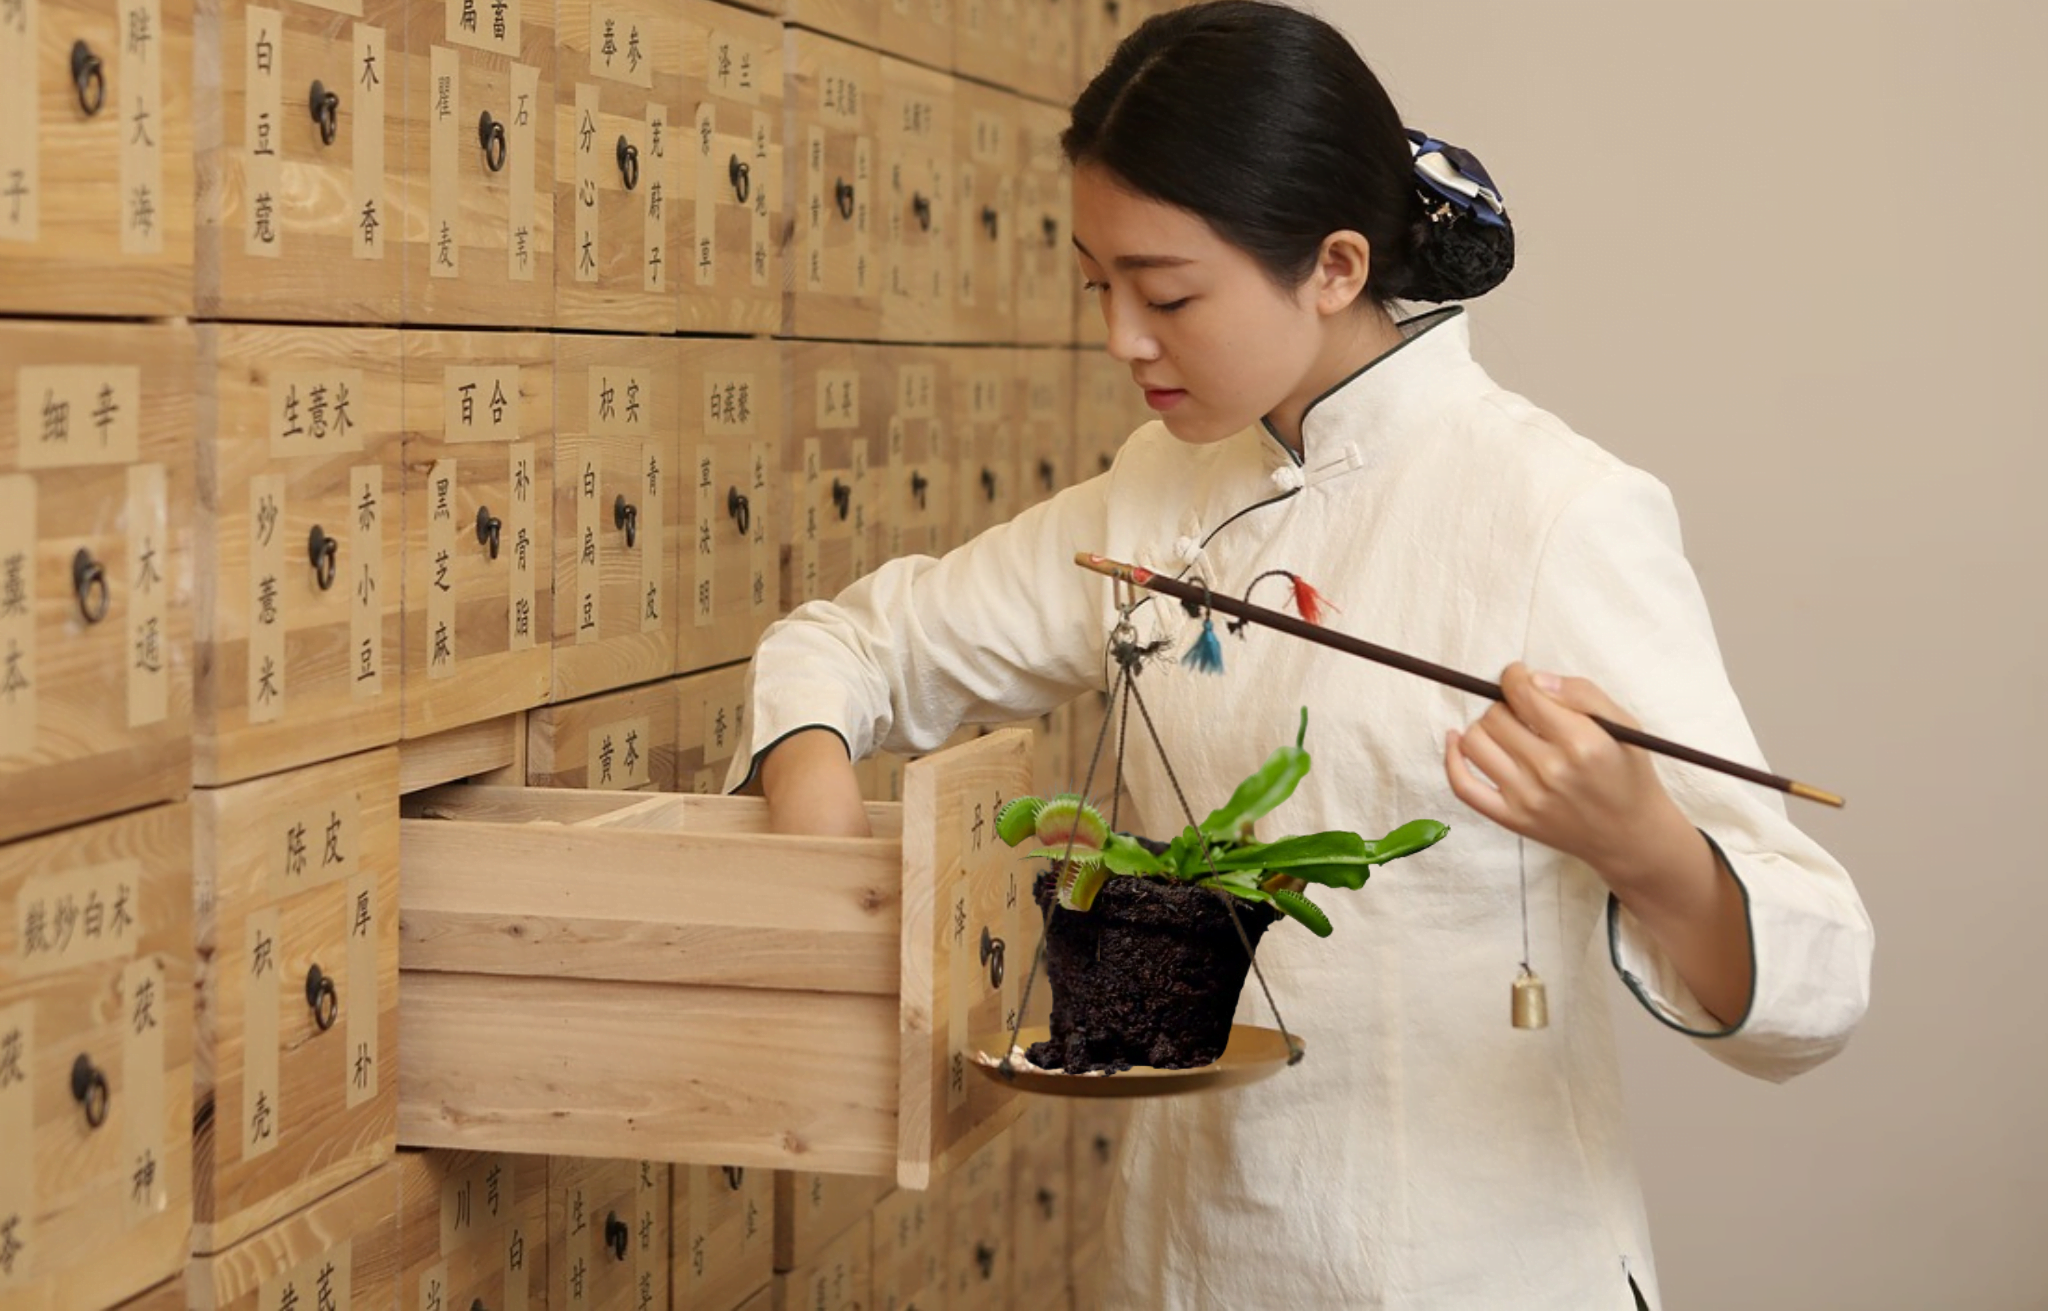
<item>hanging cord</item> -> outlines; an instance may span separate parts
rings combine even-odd
[[[1526,840],[1518,836],[1518,865],[1520,877],[1521,922],[1523,945],[1521,968],[1525,975],[1533,972],[1530,961],[1530,949],[1527,876],[1526,871]]]

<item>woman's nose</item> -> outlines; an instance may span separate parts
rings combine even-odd
[[[1106,325],[1106,346],[1108,354],[1117,361],[1125,364],[1156,359],[1160,353],[1157,340],[1144,331],[1138,316],[1118,309],[1111,297],[1104,296],[1101,303]]]

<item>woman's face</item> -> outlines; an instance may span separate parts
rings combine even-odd
[[[1317,392],[1308,386],[1325,346],[1324,322],[1308,284],[1294,294],[1280,290],[1250,255],[1225,241],[1194,213],[1136,194],[1101,166],[1082,165],[1074,181],[1074,239],[1086,289],[1095,293],[1106,323],[1108,354],[1128,366],[1147,401],[1179,440],[1199,444],[1223,440],[1276,411],[1298,413]]]

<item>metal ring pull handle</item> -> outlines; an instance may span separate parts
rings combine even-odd
[[[625,190],[632,191],[636,188],[640,173],[639,156],[637,148],[622,134],[618,138],[615,152]]]
[[[326,534],[320,525],[315,524],[310,531],[308,545],[309,559],[314,569],[316,583],[321,591],[330,590],[336,580],[338,569],[338,541]]]
[[[997,498],[997,476],[992,469],[984,468],[981,473],[980,480],[985,492],[986,499],[992,503]]]
[[[1050,249],[1056,249],[1058,244],[1059,226],[1057,218],[1049,214],[1042,217],[1042,224],[1046,246]]]
[[[72,569],[74,590],[82,617],[88,625],[97,624],[107,616],[110,603],[110,590],[103,565],[93,558],[89,550],[81,547],[74,556]]]
[[[855,207],[855,190],[853,184],[840,179],[835,181],[835,195],[837,208],[842,218],[849,220],[853,218]]]
[[[76,1058],[71,1073],[71,1093],[82,1108],[89,1128],[96,1129],[105,1124],[110,1108],[110,1086],[104,1072],[95,1066],[88,1055],[82,1054]]]
[[[852,488],[835,476],[831,486],[831,498],[836,510],[838,518],[843,521],[849,517]]]
[[[997,1249],[991,1244],[984,1242],[977,1242],[974,1254],[974,1258],[980,1269],[982,1278],[987,1281],[993,1278],[995,1261],[997,1257]]]
[[[487,1307],[481,1297],[473,1298],[469,1311],[487,1311]]]
[[[305,994],[318,1031],[325,1032],[332,1028],[338,1018],[339,1007],[338,992],[331,977],[325,975],[318,965],[314,964],[309,969],[305,983]]]
[[[1049,1221],[1055,1218],[1055,1212],[1056,1194],[1048,1188],[1040,1187],[1037,1191],[1035,1199],[1038,1203],[1045,1217]]]
[[[508,146],[506,132],[503,123],[496,121],[488,111],[484,111],[479,117],[478,132],[487,167],[493,173],[501,171],[505,166]]]
[[[489,558],[495,561],[500,555],[502,522],[499,518],[490,514],[488,506],[480,506],[475,520],[475,530],[478,542],[487,547]]]
[[[1099,455],[1098,459],[1099,467],[1102,472],[1108,472],[1112,466],[1112,458],[1107,452]]]
[[[1005,943],[1003,939],[993,937],[988,929],[984,926],[979,947],[981,963],[988,969],[991,988],[1001,988],[1005,970]]]
[[[920,193],[913,193],[911,204],[912,211],[918,222],[921,231],[930,232],[932,224],[932,208],[930,200]]]
[[[744,537],[750,533],[751,515],[749,499],[735,486],[729,489],[727,504],[728,513],[735,523],[739,533]]]
[[[323,145],[332,145],[338,136],[338,115],[340,100],[338,93],[326,88],[322,81],[315,79],[311,85],[309,103],[311,115],[318,128],[320,139]]]
[[[615,498],[614,509],[614,526],[623,529],[628,548],[635,547],[637,543],[637,507],[626,502],[625,497],[621,494]]]
[[[735,154],[730,157],[729,170],[729,180],[738,201],[743,204],[749,200],[751,189],[750,166]]]
[[[1119,0],[1104,0],[1104,11],[1113,24],[1120,20],[1120,5]]]
[[[992,206],[984,206],[981,215],[981,221],[991,240],[996,240],[999,235],[999,214]]]
[[[911,477],[911,490],[920,510],[925,509],[927,504],[927,491],[929,487],[929,480],[919,472],[913,469]]]
[[[1105,1164],[1109,1163],[1112,1157],[1112,1144],[1110,1139],[1105,1135],[1098,1133],[1093,1140],[1093,1147],[1100,1161]]]
[[[1055,489],[1056,473],[1054,466],[1049,459],[1041,459],[1038,463],[1038,471],[1041,483],[1048,493]]]
[[[86,117],[95,116],[104,106],[106,94],[106,80],[103,63],[84,40],[76,40],[71,49],[71,72],[78,105]]]
[[[613,1212],[608,1214],[605,1224],[604,1238],[605,1244],[617,1260],[624,1261],[629,1251],[630,1227]]]
[[[744,1185],[745,1167],[724,1166],[723,1171],[729,1190],[737,1191]]]

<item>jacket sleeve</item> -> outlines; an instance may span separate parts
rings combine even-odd
[[[1748,1011],[1731,1029],[1706,1012],[1641,925],[1610,894],[1607,917],[1608,951],[1625,985],[1652,1014],[1737,1070],[1777,1082],[1827,1060],[1844,1046],[1868,1004],[1874,932],[1860,899],[1843,867],[1789,820],[1781,793],[1711,771],[1658,757],[1656,763],[1667,789],[1733,872],[1746,902],[1754,980]],[[1663,484],[1637,470],[1610,472],[1572,498],[1551,528],[1538,565],[1525,654],[1532,668],[1590,678],[1639,720],[1646,730],[1734,761],[1762,765],[1761,752],[1728,680],[1700,587],[1684,556],[1675,509]]]
[[[942,557],[912,556],[888,561],[832,599],[806,602],[766,630],[749,669],[748,716],[727,782],[728,792],[747,784],[767,750],[800,728],[823,727],[838,733],[856,761],[880,749],[916,753],[936,748],[965,723],[999,723],[1040,715],[1087,690],[1105,687],[1102,665],[1109,580],[1074,565],[1076,551],[1105,549],[1111,472],[1045,500]]]

